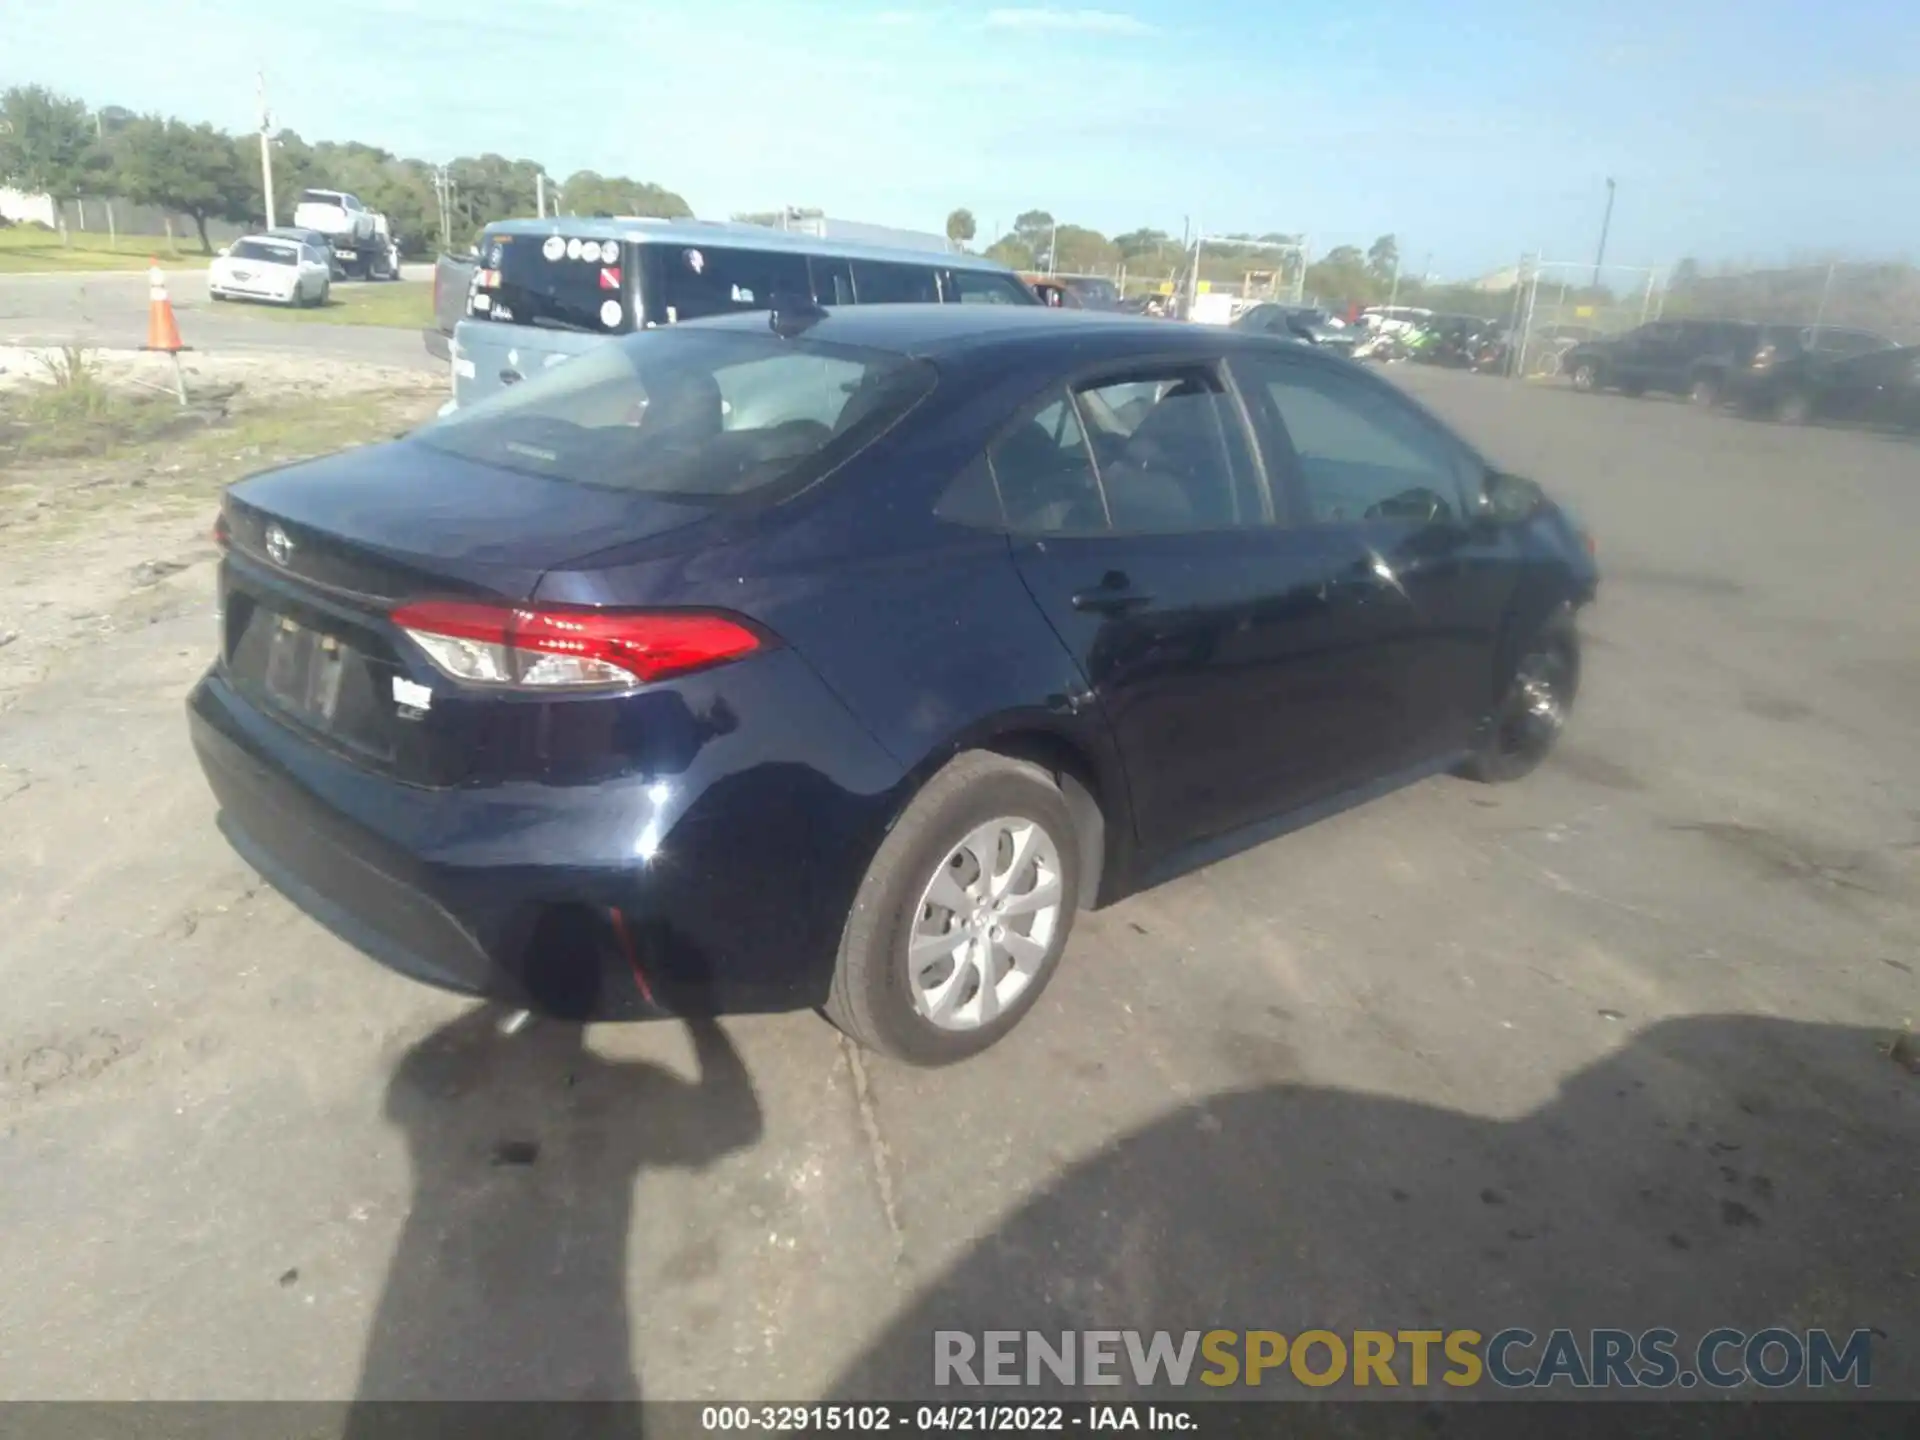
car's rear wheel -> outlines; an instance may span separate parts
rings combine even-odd
[[[1479,742],[1462,768],[1466,775],[1489,784],[1520,779],[1542,764],[1557,743],[1578,691],[1580,672],[1580,647],[1572,611],[1563,607],[1547,620],[1524,645],[1513,674]]]
[[[1005,1035],[1034,1004],[1050,979],[1067,942],[1079,896],[1078,852],[1073,824],[1061,791],[1044,769],[986,752],[969,752],[953,760],[916,795],[875,855],[848,919],[826,1009],[827,1016],[857,1043],[916,1065],[942,1065],[980,1053]]]
[[[1694,379],[1689,391],[1689,398],[1695,406],[1706,409],[1711,409],[1718,406],[1722,397],[1722,387],[1718,378],[1710,375],[1702,375]]]
[[[1599,388],[1599,377],[1597,368],[1591,361],[1580,361],[1575,364],[1571,372],[1570,378],[1572,386],[1576,391],[1591,392]]]

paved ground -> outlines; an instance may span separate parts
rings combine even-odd
[[[145,272],[48,275],[0,275],[0,346],[53,344],[80,341],[111,347],[137,347],[146,341],[149,285]],[[426,354],[419,331],[358,326],[311,325],[296,328],[263,323],[208,300],[204,272],[183,270],[168,272],[169,292],[185,343],[205,354],[296,350],[386,366],[444,371],[445,363]],[[405,279],[432,279],[431,266],[404,266]]]
[[[1083,919],[1058,982],[1020,1032],[979,1063],[930,1074],[857,1058],[813,1016],[755,1019],[692,1035],[673,1025],[497,1038],[486,1015],[378,971],[266,892],[221,844],[185,742],[178,704],[211,643],[204,563],[167,580],[143,617],[114,623],[0,716],[0,1397],[648,1394],[653,1397],[921,1393],[935,1328],[1585,1326],[1876,1326],[1875,1388],[1920,1395],[1920,1083],[1887,1047],[1920,995],[1920,618],[1910,541],[1920,512],[1920,449],[1876,436],[1763,427],[1670,406],[1423,373],[1408,380],[1506,462],[1574,498],[1598,531],[1608,577],[1593,615],[1587,694],[1561,757],[1516,788],[1433,780]]]

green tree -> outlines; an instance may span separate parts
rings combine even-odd
[[[1367,269],[1376,279],[1384,283],[1390,283],[1397,272],[1400,261],[1396,237],[1390,234],[1380,236],[1369,248],[1366,255]]]
[[[64,206],[87,192],[91,182],[107,164],[85,104],[36,85],[12,87],[0,95],[0,179],[29,194],[48,194],[55,203],[57,225],[65,243],[71,244]]]
[[[1373,303],[1383,295],[1385,287],[1370,268],[1365,255],[1355,246],[1340,246],[1331,250],[1317,262],[1309,266],[1306,273],[1306,288],[1325,303]]]
[[[692,215],[691,209],[680,195],[650,182],[637,181],[625,176],[603,176],[591,171],[579,171],[570,176],[560,188],[560,205],[567,213],[586,216],[599,215],[681,218]],[[781,216],[776,212],[757,222],[777,225]]]
[[[949,241],[963,248],[975,239],[977,231],[975,218],[969,209],[962,207],[952,211],[947,218],[945,232]]]
[[[1112,268],[1120,262],[1121,254],[1117,247],[1099,232],[1073,224],[1061,223],[1048,235],[1054,251],[1053,264],[1055,270],[1070,273],[1082,273]]]
[[[130,123],[119,137],[116,158],[118,188],[132,201],[187,215],[194,221],[204,254],[214,252],[206,225],[214,218],[243,221],[252,217],[257,184],[241,155],[248,146],[208,124],[190,126],[179,120],[148,116]]]
[[[1015,270],[1030,271],[1036,268],[1036,256],[1033,248],[1016,234],[1009,234],[994,242],[985,252],[986,257]]]
[[[1050,243],[1052,231],[1056,222],[1054,216],[1049,212],[1038,208],[1021,213],[1014,221],[1012,233],[1037,255]]]

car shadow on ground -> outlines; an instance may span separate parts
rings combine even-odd
[[[627,1307],[627,1248],[636,1180],[650,1168],[703,1168],[759,1141],[762,1115],[744,1064],[723,1030],[710,1018],[685,1020],[699,1070],[692,1082],[655,1064],[604,1059],[587,1048],[580,1027],[543,1020],[512,1036],[501,1033],[506,1012],[480,1005],[407,1050],[388,1085],[385,1114],[406,1139],[414,1179],[411,1203],[367,1339],[359,1393],[360,1401],[513,1399],[638,1400]],[[349,1436],[395,1434],[396,1408],[364,1403],[349,1417]]]
[[[895,1318],[830,1392],[844,1399],[969,1397],[934,1388],[935,1331],[1190,1330],[1496,1330],[1521,1325],[1543,1338],[1556,1327],[1674,1328],[1683,1365],[1701,1334],[1720,1326],[1871,1332],[1871,1398],[1920,1397],[1920,1231],[1912,1224],[1920,1172],[1920,1064],[1891,1033],[1731,1016],[1662,1022],[1564,1084],[1551,1104],[1512,1120],[1483,1119],[1436,1106],[1287,1083],[1214,1096],[1114,1142],[1020,1206]],[[1341,1385],[1310,1392],[1283,1371],[1246,1396],[1382,1395]],[[1155,1394],[1130,1384],[1079,1395],[1107,1400]],[[979,1389],[970,1398],[1031,1399],[1041,1390]],[[1394,1367],[1404,1396],[1412,1381],[1404,1349]],[[1539,1346],[1512,1352],[1515,1363],[1539,1361]],[[1226,1395],[1190,1384],[1184,1399]],[[1565,1381],[1542,1397],[1570,1398]],[[1705,1386],[1668,1397],[1712,1395]],[[1844,1386],[1830,1397],[1864,1398]]]

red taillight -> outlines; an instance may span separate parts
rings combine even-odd
[[[211,542],[223,553],[230,548],[230,528],[224,512],[220,512],[213,523],[210,534]]]
[[[399,607],[391,617],[446,675],[469,683],[526,688],[619,688],[649,682],[729,661],[761,648],[762,640],[744,625],[720,615],[675,612],[640,612],[512,607],[465,601],[423,601]]]

